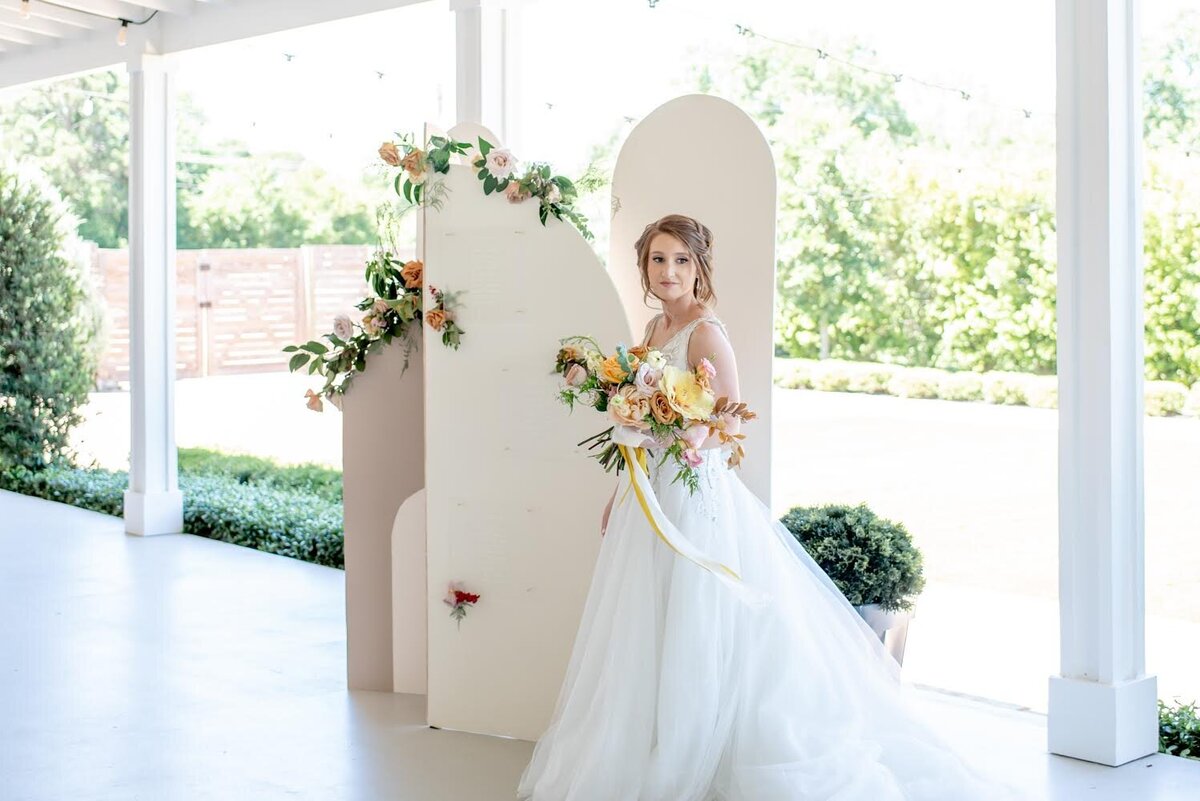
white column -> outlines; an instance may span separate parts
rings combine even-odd
[[[1141,125],[1137,0],[1057,0],[1057,167],[1059,446],[1059,566],[1061,673],[1049,678],[1049,751],[1108,765],[1118,765],[1157,751],[1157,678],[1144,672],[1143,342],[1140,187]]]
[[[517,108],[514,99],[519,88],[517,40],[520,14],[515,0],[450,0],[450,10],[455,14],[456,68],[456,123],[471,122],[488,126],[506,147],[518,148]]]
[[[167,60],[162,55],[136,55],[129,63],[130,106],[129,201],[131,443],[129,485],[124,498],[126,532],[141,535],[182,532],[182,496],[178,489],[174,415],[175,351],[175,249],[176,242],[173,80]]]

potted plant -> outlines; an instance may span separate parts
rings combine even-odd
[[[903,525],[879,517],[864,504],[853,506],[832,504],[810,507],[794,507],[780,519],[783,524],[828,575],[882,641],[898,662],[902,664],[909,620],[914,616],[913,602],[924,586],[922,557]]]

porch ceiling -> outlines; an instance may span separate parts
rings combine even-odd
[[[429,0],[191,0],[140,0],[139,4],[117,0],[33,0],[0,0],[0,89],[58,78],[118,64],[144,54],[167,54],[409,5]],[[128,21],[124,47],[117,42],[123,19]]]

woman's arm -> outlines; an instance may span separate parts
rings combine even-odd
[[[708,358],[717,372],[710,382],[714,396],[718,399],[725,397],[732,404],[740,401],[740,391],[737,370],[736,360],[731,344],[717,324],[706,322],[697,326],[690,337],[688,356],[688,363],[694,367],[703,358]],[[740,433],[741,419],[727,415],[722,415],[728,435]],[[717,447],[722,443],[716,434],[702,442],[701,448]]]

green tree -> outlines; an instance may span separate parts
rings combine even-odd
[[[67,256],[66,249],[72,226],[56,190],[29,166],[19,172],[14,166],[0,164],[0,410],[0,469],[16,465],[38,469],[68,453],[70,430],[80,422],[79,407],[86,403],[96,369],[96,354],[92,344],[96,331],[95,318],[88,312],[89,287],[79,265]]]

